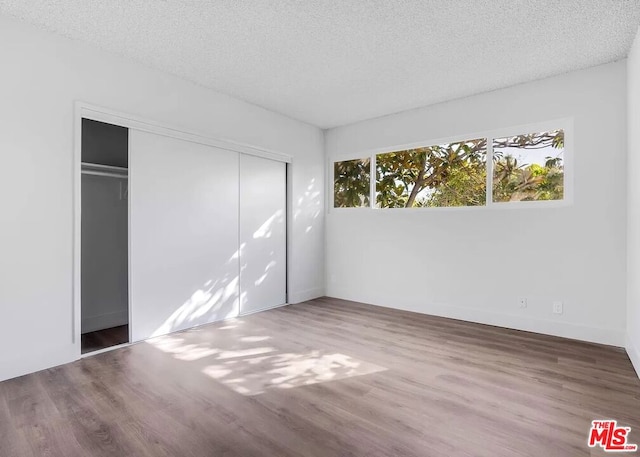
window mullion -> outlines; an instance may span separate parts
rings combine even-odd
[[[370,208],[375,209],[376,197],[376,184],[377,180],[376,171],[376,154],[372,154],[370,161],[370,202]]]
[[[492,198],[493,176],[493,137],[487,137],[486,154],[486,206],[491,206],[493,203]]]

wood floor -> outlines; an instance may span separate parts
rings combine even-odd
[[[81,353],[84,354],[114,346],[126,343],[129,341],[129,329],[127,324],[122,326],[114,327],[87,333],[81,335]]]
[[[586,447],[590,420],[612,418],[631,428],[630,442],[640,444],[640,384],[627,357],[621,349],[392,310],[333,299],[320,299],[304,304],[294,305],[179,333],[83,359],[77,362],[0,383],[0,456],[230,456],[255,457],[410,456],[579,456],[604,455],[603,451]]]

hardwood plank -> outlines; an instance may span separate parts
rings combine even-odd
[[[591,419],[613,418],[632,429],[629,441],[640,444],[640,383],[623,349],[395,310],[328,298],[324,298],[181,332],[87,358],[74,363],[0,383],[0,455],[7,456],[222,456],[234,457],[431,456],[604,456],[603,451],[586,447]]]
[[[5,456],[22,456],[26,457],[35,456],[23,431],[16,428],[15,423],[3,396],[0,394],[0,455]]]

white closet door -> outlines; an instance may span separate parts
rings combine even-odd
[[[139,340],[235,316],[239,313],[238,291],[239,281],[238,246],[239,154],[207,146],[131,129],[129,150],[131,261],[131,320],[133,341]]]
[[[241,303],[240,314],[246,314],[286,303],[286,163],[279,162],[247,155],[241,155],[240,162],[240,284]]]

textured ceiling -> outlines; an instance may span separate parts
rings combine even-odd
[[[119,54],[280,113],[326,128],[474,94],[624,58],[640,23],[640,0],[209,0],[0,0],[0,12]]]

